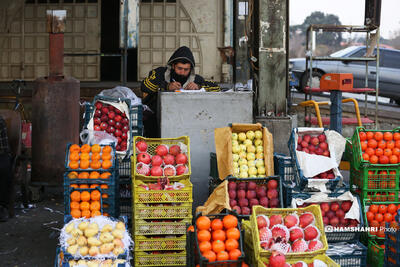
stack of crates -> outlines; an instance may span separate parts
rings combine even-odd
[[[387,231],[385,231],[385,266],[400,266],[400,230],[399,217],[397,214],[396,218],[396,221],[391,223],[386,222],[386,227]],[[400,210],[396,213],[400,215]]]
[[[148,147],[146,152],[151,156],[155,155],[155,149],[160,145],[166,145],[170,147],[178,144],[187,156],[187,163],[188,171],[180,175],[168,177],[170,186],[180,182],[181,189],[171,190],[149,190],[148,185],[159,183],[161,177],[141,175],[137,170],[137,154],[139,154],[135,144],[133,148],[132,165],[132,176],[133,208],[132,233],[135,244],[134,257],[136,266],[186,266],[186,225],[191,223],[192,215],[192,201],[193,203],[192,191],[193,187],[190,181],[191,168],[190,167],[190,145],[188,136],[176,138],[164,138],[158,139],[136,136],[134,139],[134,144],[140,141],[145,141]]]
[[[98,101],[117,102],[122,101],[126,103],[129,107],[130,135],[130,144],[128,144],[128,150],[125,157],[119,156],[117,157],[118,161],[119,170],[119,194],[118,203],[120,210],[120,215],[128,217],[128,225],[131,225],[132,219],[132,210],[131,206],[132,200],[131,179],[131,161],[130,156],[133,149],[132,145],[134,136],[139,136],[143,135],[143,125],[142,121],[143,115],[143,109],[142,105],[131,105],[129,99],[113,98],[102,96],[95,96],[93,103],[87,103],[85,106],[85,124],[84,128],[86,128],[90,120],[93,116],[95,109],[95,103]]]
[[[117,217],[119,216],[118,196],[119,192],[118,162],[116,158],[115,146],[97,145],[90,146],[88,145],[77,145],[67,144],[65,165],[66,171],[64,175],[64,199],[65,215],[71,215],[74,217],[89,217],[98,214],[98,204],[100,204],[100,213],[106,216]],[[96,154],[101,158],[96,161],[102,164],[108,156],[110,166],[97,166],[91,164],[94,160]],[[90,164],[88,167],[81,163],[83,156]],[[76,168],[73,162],[78,162],[79,166]],[[92,153],[93,149],[96,149],[96,153]],[[103,154],[108,155],[103,158]],[[98,149],[101,153],[97,153]],[[80,193],[73,193],[77,191]]]
[[[357,127],[347,148],[351,152],[349,156],[351,161],[350,174],[350,187],[351,191],[359,195],[363,205],[363,214],[366,227],[373,227],[372,223],[375,218],[367,217],[367,213],[371,205],[382,205],[387,206],[391,204],[399,205],[399,195],[400,187],[399,182],[400,166],[399,162],[391,164],[390,162],[383,162],[381,156],[396,155],[400,160],[400,129],[388,130],[372,130],[361,127]],[[375,266],[384,266],[385,245],[385,238],[383,232],[377,232],[369,231],[363,237],[364,242],[368,247],[368,262]]]

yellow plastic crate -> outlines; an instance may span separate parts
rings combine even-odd
[[[172,180],[179,180],[186,179],[190,178],[191,173],[190,152],[190,140],[188,136],[184,136],[175,138],[147,138],[139,136],[134,136],[133,154],[131,158],[132,162],[132,178],[137,179],[148,181],[149,180],[154,180],[160,178],[159,176],[145,176],[140,174],[136,172],[136,163],[137,165],[136,153],[137,153],[135,144],[139,141],[145,141],[148,146],[148,152],[151,156],[155,154],[155,150],[157,146],[162,144],[171,146],[172,145],[178,145],[180,142],[187,146],[187,150],[186,154],[188,159],[187,167],[188,165],[188,173],[176,176],[170,176],[169,179]]]
[[[165,204],[150,206],[143,204],[133,204],[134,208],[133,216],[135,220],[140,219],[192,219],[192,203],[183,203],[181,204],[177,204],[165,205]]]
[[[144,252],[135,252],[134,258],[135,260],[135,266],[186,266],[186,252],[173,252],[165,254],[151,254]]]
[[[300,260],[312,258],[318,255],[325,254],[326,250],[328,249],[328,245],[324,229],[324,224],[323,224],[321,211],[319,205],[311,205],[307,207],[303,208],[277,208],[269,209],[258,205],[253,207],[252,213],[250,217],[251,227],[253,230],[253,246],[256,258],[269,258],[272,252],[265,250],[260,246],[259,237],[259,233],[256,219],[257,215],[265,215],[270,216],[279,214],[285,216],[289,214],[296,213],[300,215],[306,212],[310,212],[314,215],[315,219],[315,225],[318,229],[320,233],[320,239],[323,245],[322,249],[310,252],[292,253],[286,254],[286,260]]]
[[[185,219],[179,222],[149,222],[142,220],[135,220],[133,224],[134,226],[134,232],[133,230],[134,235],[185,235],[186,233],[186,224],[191,224],[191,219]]]
[[[290,264],[293,264],[299,261],[303,261],[307,264],[312,263],[313,261],[318,259],[319,260],[323,261],[329,267],[340,267],[340,265],[338,264],[325,254],[321,254],[323,255],[318,255],[312,258],[294,259],[288,259],[287,255],[286,258],[286,262]],[[269,258],[262,258],[258,260],[258,267],[266,267],[265,263],[269,264]]]
[[[186,246],[186,235],[182,235],[181,237],[165,238],[158,238],[142,236],[134,236],[135,248],[135,252],[138,251],[156,251],[179,250],[185,250]]]
[[[192,191],[193,187],[189,179],[183,179],[185,180],[176,181],[185,185],[184,189],[178,190],[147,190],[139,185],[147,183],[140,180],[134,180],[134,200],[135,204],[140,203],[162,203],[193,202]]]

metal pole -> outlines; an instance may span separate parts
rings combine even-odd
[[[367,107],[368,94],[366,91],[365,93],[364,114],[366,118],[368,114],[367,112],[368,110]],[[369,61],[367,61],[365,62],[366,66],[366,72],[365,83],[365,87],[368,88],[368,67]],[[366,43],[366,53],[368,50],[368,44],[370,36],[369,30],[368,32],[367,30]]]
[[[377,33],[377,53],[376,58],[377,56],[376,65],[376,92],[375,111],[375,128],[377,129],[379,128],[378,113],[378,106],[379,88],[379,74],[380,74],[379,70],[380,52],[379,46],[380,44],[380,27],[378,27],[377,30],[376,35]]]

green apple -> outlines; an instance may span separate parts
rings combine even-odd
[[[245,141],[244,139],[243,145],[248,146],[253,144],[251,140],[247,139]]]
[[[250,167],[248,171],[250,177],[256,177],[256,176],[258,172],[257,168],[255,167]]]
[[[256,166],[257,168],[265,166],[264,165],[264,161],[262,160],[256,160]]]
[[[248,145],[247,148],[247,153],[255,153],[256,151],[256,147],[252,145]]]
[[[235,153],[239,153],[240,151],[240,146],[238,145],[233,145],[232,148],[232,152]]]
[[[235,169],[239,168],[239,166],[238,162],[233,162],[233,168]]]
[[[247,153],[247,155],[246,159],[249,161],[254,161],[255,159],[255,154],[253,153]]]
[[[236,133],[232,133],[232,140],[238,140],[238,134]]]
[[[239,152],[239,158],[241,158],[246,159],[247,157],[247,153],[243,151]]]
[[[264,149],[263,146],[257,146],[255,150],[256,150],[256,153],[260,153],[259,152],[263,153]]]
[[[242,165],[238,168],[240,168],[240,173],[244,172],[248,172],[249,169],[247,165]]]
[[[239,145],[239,142],[236,140],[232,140],[232,146],[237,145]]]
[[[262,139],[262,132],[258,130],[256,131],[255,132],[255,138],[258,139]]]
[[[238,162],[239,166],[246,165],[247,167],[247,160],[244,158],[240,158]]]
[[[255,167],[256,165],[256,164],[255,160],[251,160],[247,162],[248,167],[250,168],[251,167]]]
[[[239,159],[239,155],[235,153],[233,155],[232,153],[232,158],[234,162],[237,162]]]
[[[247,138],[251,140],[253,140],[255,136],[255,135],[254,131],[247,131],[246,134]]]
[[[262,146],[263,145],[263,141],[261,139],[257,139],[254,141],[254,145],[257,147],[258,146]]]
[[[266,171],[264,166],[259,166],[261,167],[258,167],[257,171],[259,175],[265,175],[265,171]]]
[[[264,157],[264,153],[260,152],[259,152],[257,153],[256,154],[256,159],[263,159]]]
[[[246,134],[242,132],[238,134],[238,140],[244,142],[242,141],[246,140]]]
[[[247,172],[241,172],[240,171],[239,178],[248,178],[249,177]]]

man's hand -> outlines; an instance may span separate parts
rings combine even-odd
[[[200,89],[198,84],[194,83],[195,82],[191,82],[183,89],[188,90],[198,90]]]
[[[181,89],[182,86],[181,85],[179,82],[171,82],[170,84],[169,82],[168,89],[169,91],[173,91]]]

